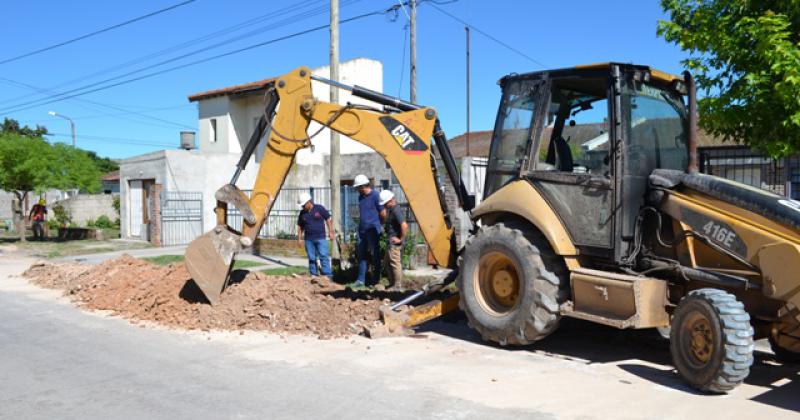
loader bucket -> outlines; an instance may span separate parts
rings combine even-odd
[[[185,264],[194,281],[212,306],[219,302],[220,296],[227,284],[234,257],[237,249],[229,245],[239,237],[225,229],[216,229],[198,237],[188,245],[185,256]]]

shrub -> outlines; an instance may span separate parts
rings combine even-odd
[[[55,204],[52,209],[55,219],[58,223],[59,226],[66,226],[71,225],[72,218],[70,212],[64,208],[62,204]]]
[[[297,239],[297,235],[292,233],[281,231],[276,234],[276,239],[285,239],[283,240],[290,239]]]
[[[119,215],[120,217],[120,197],[119,195],[115,195],[113,198],[113,202],[112,203],[118,217]]]
[[[47,221],[47,223],[49,230],[55,231],[59,230],[57,229],[62,225],[56,220],[51,219]]]
[[[112,228],[113,224],[109,217],[105,216],[106,215],[102,215],[93,223],[96,227],[105,229]]]
[[[94,227],[95,225],[95,221],[93,220],[89,220],[86,223],[88,228],[89,227]]]

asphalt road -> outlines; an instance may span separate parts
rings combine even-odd
[[[645,335],[594,326],[578,322],[565,322],[557,333],[536,345],[514,351],[486,345],[460,321],[431,323],[415,338],[321,340],[254,333],[181,332],[131,324],[126,320],[80,310],[53,291],[39,289],[10,274],[22,271],[23,261],[0,257],[0,418],[156,418],[435,418],[642,418],[797,418],[800,414],[800,380],[797,367],[775,365],[769,354],[761,352],[747,382],[725,397],[704,395],[689,389],[671,368],[665,345]]]
[[[0,417],[12,419],[93,418],[169,419],[184,418],[320,418],[516,418],[525,417],[546,418],[530,411],[510,410],[503,411],[455,399],[427,390],[406,390],[401,393],[388,388],[383,379],[337,371],[336,366],[297,367],[277,362],[251,360],[231,353],[230,346],[212,341],[203,343],[172,332],[132,326],[125,321],[84,314],[70,306],[8,293],[0,293],[0,373]]]

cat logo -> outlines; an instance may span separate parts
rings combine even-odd
[[[412,131],[395,119],[391,117],[384,116],[379,119],[384,126],[404,151],[411,154],[422,153],[428,149],[424,142]]]

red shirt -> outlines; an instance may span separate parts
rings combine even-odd
[[[32,208],[32,220],[35,221],[44,221],[47,210],[46,206],[38,204],[35,204]]]

